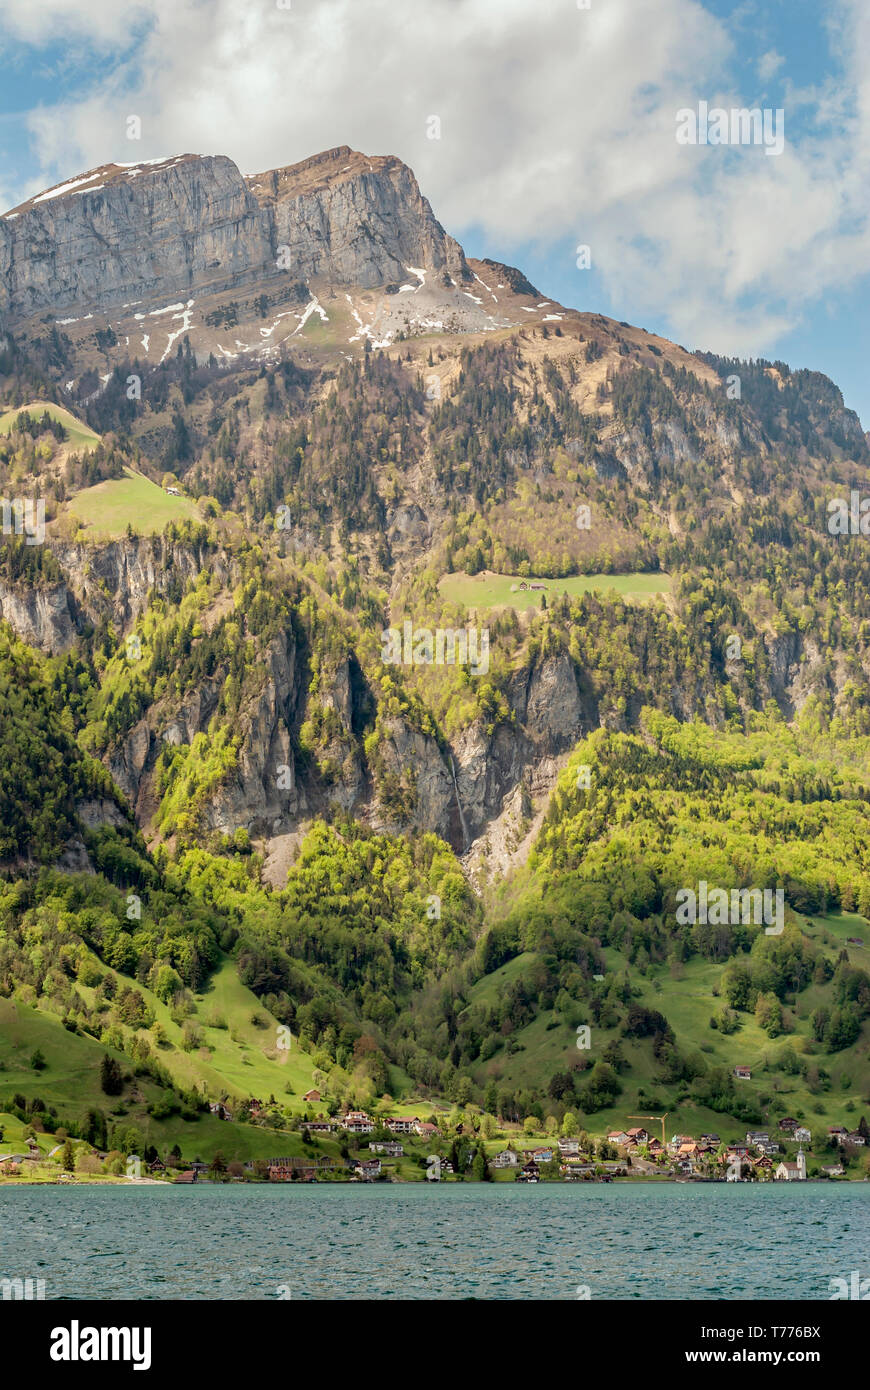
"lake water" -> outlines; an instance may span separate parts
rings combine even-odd
[[[44,1278],[46,1299],[504,1299],[576,1299],[584,1285],[592,1299],[830,1299],[829,1281],[857,1270],[870,1277],[870,1184],[742,1185],[423,1185],[349,1185],[49,1188],[0,1189],[0,1277]]]

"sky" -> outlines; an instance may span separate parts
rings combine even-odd
[[[692,348],[779,360],[827,373],[870,429],[870,167],[870,0],[515,0],[124,0],[0,0],[0,210],[95,165],[189,152],[230,155],[245,175],[286,164],[341,143],[371,154],[397,154],[412,167],[439,220],[472,254],[518,265],[548,298],[638,324]],[[768,154],[763,143],[685,143],[676,138],[687,111],[697,113],[702,102],[710,109],[760,108],[784,137],[780,153]],[[141,121],[141,138],[130,139],[133,115]]]

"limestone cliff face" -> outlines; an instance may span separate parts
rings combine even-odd
[[[212,552],[204,546],[181,544],[158,535],[122,539],[97,546],[72,542],[54,542],[52,548],[78,605],[91,622],[108,615],[119,627],[127,628],[147,605],[150,591],[164,593],[171,583],[193,581],[205,567],[224,585],[233,582],[234,570],[224,554]]]
[[[75,645],[84,625],[106,617],[123,630],[129,627],[147,605],[151,590],[162,594],[172,582],[193,580],[207,564],[223,584],[232,582],[234,572],[224,556],[208,554],[204,548],[173,543],[161,536],[129,538],[96,546],[71,542],[54,542],[51,547],[65,577],[62,582],[37,586],[0,582],[0,615],[22,640],[50,655],[61,654]]]
[[[386,723],[387,737],[380,748],[385,773],[409,786],[413,794],[409,817],[415,827],[437,832],[462,851],[470,850],[472,844],[501,813],[520,788],[537,789],[542,768],[548,770],[544,781],[550,785],[553,759],[566,752],[599,721],[595,702],[583,700],[572,662],[566,655],[546,659],[517,674],[509,694],[514,720],[498,725],[490,732],[478,721],[463,730],[445,755],[434,740],[395,718]],[[371,814],[375,826],[394,832],[404,827],[377,801]]]
[[[206,815],[206,827],[228,833],[243,825],[258,833],[275,834],[294,825],[307,806],[305,795],[298,782],[289,730],[289,718],[296,691],[296,653],[292,636],[286,633],[271,642],[265,657],[265,678],[259,692],[242,711],[238,724],[241,743],[237,768],[211,800]]]
[[[385,721],[375,786],[366,774],[361,738],[353,732],[353,698],[347,663],[341,662],[325,689],[313,697],[297,654],[291,631],[273,640],[260,662],[257,686],[245,700],[234,728],[240,741],[237,765],[206,799],[200,829],[231,833],[241,826],[268,840],[297,831],[312,815],[339,808],[368,820],[373,828],[395,834],[412,827],[438,833],[464,853],[520,793],[520,801],[552,784],[554,761],[596,723],[595,711],[581,700],[573,667],[568,657],[549,658],[516,679],[514,719],[490,731],[478,722],[465,729],[448,750],[398,716]],[[206,731],[217,706],[226,672],[218,671],[177,703],[159,702],[111,751],[106,761],[117,784],[131,802],[139,824],[146,828],[158,806],[153,774],[161,749],[167,745],[190,744],[198,733]],[[326,784],[321,773],[296,762],[293,732],[310,713],[312,699],[337,713],[343,732],[321,754],[321,763],[333,761],[338,773]],[[401,810],[380,795],[384,787],[401,783],[404,793]]]
[[[189,155],[131,166],[108,164],[67,181],[0,217],[0,313],[11,324],[48,311],[60,320],[121,307],[167,305],[261,283],[265,289],[314,278],[361,289],[407,279],[409,266],[471,278],[461,249],[437,222],[410,169],[392,156],[369,159],[341,146],[302,163],[244,179],[229,157]]]
[[[306,280],[319,279],[363,289],[401,281],[416,283],[408,267],[444,272],[458,280],[470,277],[460,245],[444,232],[421,193],[412,171],[394,156],[368,158],[342,146],[295,165],[252,177],[247,184],[269,217],[275,245],[286,248],[286,257],[297,275]]]
[[[290,629],[271,641],[258,662],[256,677],[233,726],[239,742],[236,767],[208,794],[199,828],[231,833],[241,826],[266,840],[296,831],[311,815],[338,808],[369,820],[373,827],[395,833],[411,827],[436,832],[466,852],[522,785],[534,789],[541,770],[598,722],[595,705],[582,696],[573,664],[566,655],[546,659],[516,674],[509,695],[514,718],[489,732],[478,722],[465,729],[447,750],[399,717],[387,719],[381,749],[381,779],[373,779],[365,758],[353,658],[343,658],[313,695]],[[108,616],[120,631],[129,631],[154,590],[161,592],[169,581],[194,579],[205,565],[228,587],[236,578],[227,556],[169,542],[165,538],[130,538],[95,547],[60,541],[52,547],[66,580],[43,588],[0,587],[0,614],[28,643],[54,655],[75,646],[83,627]],[[107,753],[105,762],[143,830],[151,825],[160,801],[153,775],[162,748],[188,744],[208,730],[229,671],[220,668],[179,698],[158,700]],[[320,751],[320,771],[297,763],[293,737],[316,703],[336,717],[331,743]],[[405,791],[401,812],[381,798],[381,787],[401,784]]]
[[[166,300],[230,288],[262,275],[272,259],[269,229],[232,160],[222,156],[200,158],[189,155],[153,166],[104,166],[45,193],[0,219],[0,307],[6,307],[11,322],[49,309],[58,318],[163,296]]]
[[[376,763],[367,759],[364,742],[375,705],[354,653],[341,657],[313,691],[304,653],[299,653],[290,627],[261,651],[232,732],[239,738],[237,764],[206,797],[199,829],[231,833],[241,826],[268,841],[299,832],[312,816],[341,809],[390,834],[413,828],[438,832],[478,868],[485,860],[497,867],[523,842],[563,760],[580,738],[599,725],[624,728],[627,716],[598,701],[592,685],[565,652],[540,659],[515,671],[505,691],[511,716],[491,729],[478,720],[459,732],[447,748],[397,714],[383,721]],[[0,614],[26,642],[54,655],[75,647],[86,627],[108,617],[120,631],[129,631],[154,591],[191,580],[207,567],[226,590],[238,580],[228,552],[157,537],[133,537],[96,546],[58,540],[52,545],[64,581],[35,587],[0,584]],[[153,772],[163,747],[188,744],[211,726],[229,670],[218,669],[179,697],[159,699],[108,751],[105,762],[144,831],[153,826],[159,800]],[[766,638],[761,655],[771,689],[781,703],[799,710],[807,698],[830,682],[816,646],[795,634]],[[329,740],[318,749],[317,762],[297,755],[299,731],[317,706],[328,715]],[[703,688],[676,686],[671,693],[672,712],[688,719],[702,706]],[[849,677],[846,662],[839,662],[830,681],[837,692]]]
[[[0,581],[0,615],[23,641],[47,654],[53,655],[62,654],[74,645],[77,634],[74,599],[64,583],[40,587],[12,586]]]
[[[292,828],[307,809],[305,793],[299,785],[289,730],[291,714],[297,692],[296,648],[291,632],[272,640],[263,657],[257,690],[244,703],[234,728],[239,742],[237,765],[207,799],[200,829],[231,833],[241,827],[269,836]],[[163,702],[153,705],[147,714],[111,752],[106,760],[113,777],[132,805],[139,823],[146,826],[159,802],[152,778],[159,754],[165,746],[190,744],[198,733],[205,732],[217,705],[226,672],[219,672],[172,707]]]

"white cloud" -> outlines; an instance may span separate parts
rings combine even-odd
[[[267,0],[144,0],[130,8],[99,0],[0,0],[0,20],[8,32],[35,42],[64,32],[122,54],[134,32],[141,36],[130,55],[80,100],[33,112],[31,124],[43,166],[43,186],[105,161],[186,152],[227,153],[246,174],[285,164],[341,142],[369,152],[398,154],[413,167],[440,220],[455,235],[474,225],[501,247],[572,240],[591,244],[595,265],[633,317],[666,316],[678,338],[744,352],[761,352],[797,322],[812,297],[846,285],[870,268],[870,81],[859,60],[870,44],[870,15],[862,0],[838,0],[830,22],[845,68],[843,83],[810,91],[786,90],[786,150],[774,159],[758,149],[681,147],[675,140],[675,111],[703,99],[729,107],[752,104],[758,93],[735,86],[734,69],[745,63],[725,28],[696,0],[606,0],[580,12],[570,0],[293,0],[289,10]],[[783,60],[771,49],[756,64],[761,78],[775,75]],[[127,116],[142,117],[142,142],[125,139]],[[442,139],[426,139],[427,117],[441,117]]]
[[[42,44],[62,38],[87,38],[90,44],[109,49],[127,42],[141,20],[150,18],[156,10],[168,7],[159,0],[127,0],[122,6],[114,0],[43,0],[37,4],[30,0],[1,0],[0,14],[6,34],[32,44]]]
[[[774,50],[770,50],[763,54],[759,60],[757,67],[759,76],[762,81],[767,81],[779,71],[785,60],[783,56]]]

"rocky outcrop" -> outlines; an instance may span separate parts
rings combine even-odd
[[[769,676],[772,693],[779,703],[787,707],[791,706],[791,697],[790,684],[796,674],[796,669],[800,661],[801,643],[800,634],[796,631],[791,631],[781,635],[765,634],[763,641],[764,651],[769,667]]]
[[[508,725],[499,725],[490,737],[480,723],[476,723],[462,733],[455,743],[458,797],[463,809],[468,840],[474,840],[492,817],[500,812],[504,798],[517,784],[532,752],[530,742],[523,729]],[[460,846],[463,851],[470,847],[467,843]]]
[[[109,164],[72,178],[0,217],[0,311],[11,325],[48,311],[60,321],[142,304],[142,318],[156,302],[165,307],[177,299],[179,311],[191,300],[254,285],[278,289],[312,279],[363,289],[408,279],[409,266],[466,280],[472,278],[461,249],[437,222],[410,169],[394,157],[368,158],[341,146],[298,164],[245,179],[229,157],[189,155],[134,165]]]
[[[464,812],[469,839],[476,839],[503,813],[506,805],[522,785],[532,793],[547,785],[554,759],[569,750],[587,732],[598,725],[598,714],[594,701],[584,700],[570,656],[564,654],[544,659],[516,675],[509,693],[514,719],[496,726],[490,735],[479,721],[462,732],[454,744],[458,796]],[[448,836],[457,845],[456,835]],[[460,847],[469,850],[470,842]]]
[[[0,581],[0,618],[7,622],[22,640],[47,654],[54,655],[62,654],[74,645],[77,634],[74,600],[64,583],[35,587],[10,586]]]
[[[87,873],[91,874],[95,872],[83,840],[80,836],[74,835],[69,839],[55,863],[55,868],[65,873]]]
[[[382,786],[399,783],[411,794],[412,804],[403,806],[403,814],[397,814],[391,805],[380,801],[373,808],[371,817],[374,828],[394,833],[409,822],[421,829],[434,831],[447,836],[453,827],[452,840],[458,831],[459,820],[451,774],[437,743],[432,737],[411,727],[398,717],[384,721],[384,738],[379,749]]]
[[[238,739],[238,755],[235,769],[207,796],[200,829],[231,833],[241,826],[256,834],[272,835],[291,830],[307,809],[306,793],[299,783],[290,733],[290,718],[298,694],[296,652],[292,632],[273,639],[263,656],[256,690],[243,704],[234,729]],[[159,702],[108,755],[107,762],[115,782],[135,807],[138,823],[145,825],[157,810],[158,800],[153,775],[160,752],[166,746],[190,745],[197,734],[206,732],[218,703],[226,672],[222,672],[199,685],[178,704],[169,708]]]
[[[364,289],[408,280],[411,266],[446,273],[457,279],[471,279],[461,247],[439,225],[410,168],[392,156],[368,158],[343,145],[295,165],[251,177],[247,184],[268,217],[274,246],[286,248],[284,258],[297,277]]]
[[[149,762],[153,739],[151,727],[147,719],[142,719],[112,752],[107,760],[109,769],[116,784],[138,811],[139,786],[145,769]]]
[[[550,752],[560,751],[568,743],[577,742],[582,726],[590,727],[591,721],[597,722],[594,707],[587,708],[582,700],[573,663],[567,653],[545,660],[518,675],[511,693],[511,702],[519,722],[528,729],[535,743],[543,743]]]
[[[66,577],[68,588],[74,596],[75,604],[90,621],[95,622],[107,615],[121,630],[133,623],[146,606],[150,592],[165,593],[169,585],[195,580],[205,567],[224,585],[233,583],[234,573],[225,555],[208,550],[204,545],[186,545],[158,535],[126,538],[96,546],[67,542],[52,542],[52,550]]]
[[[545,659],[515,677],[510,693],[514,719],[497,725],[490,733],[480,720],[463,730],[445,753],[434,740],[395,717],[385,723],[386,738],[379,743],[380,787],[401,785],[406,797],[404,821],[378,802],[371,817],[377,828],[395,831],[408,823],[440,834],[463,852],[500,816],[521,785],[527,788],[523,795],[536,794],[551,785],[556,758],[571,748],[598,720],[594,704],[583,699],[571,659],[565,654]]]
[[[261,656],[232,731],[238,740],[237,763],[221,783],[207,792],[199,829],[230,834],[242,826],[267,841],[294,834],[309,818],[333,808],[368,818],[375,828],[396,832],[412,827],[437,832],[463,853],[512,806],[511,826],[520,816],[517,788],[525,786],[524,798],[549,781],[542,771],[599,721],[595,700],[582,686],[568,654],[553,655],[515,673],[507,692],[512,717],[489,730],[479,721],[464,729],[448,749],[398,716],[384,720],[376,770],[369,767],[362,743],[374,705],[358,663],[352,654],[338,659],[331,673],[321,672],[317,692],[309,690],[310,673],[299,658],[291,628],[272,640]],[[195,578],[206,566],[226,589],[237,579],[227,553],[156,537],[131,537],[97,547],[58,541],[52,548],[67,582],[42,588],[0,591],[1,610],[24,639],[50,652],[73,646],[81,625],[109,616],[118,630],[130,629],[154,591]],[[163,748],[192,744],[197,735],[207,732],[217,711],[227,671],[219,668],[180,698],[158,700],[106,755],[107,766],[142,828],[151,826],[160,801],[154,773]],[[314,759],[297,763],[294,741],[316,706],[324,713],[327,738]],[[87,807],[81,822],[87,826],[115,822],[100,807]]]
[[[105,798],[81,800],[76,806],[76,813],[82,825],[89,830],[96,830],[106,825],[120,830],[128,825],[128,818],[120,809],[116,803]]]
[[[48,310],[59,318],[163,296],[166,301],[231,288],[262,276],[268,266],[276,273],[268,224],[232,161],[225,157],[186,156],[152,165],[107,165],[68,181],[0,218],[0,303],[8,312],[10,323]]]
[[[346,732],[351,732],[353,721],[353,697],[350,659],[345,659],[337,664],[331,687],[324,691],[322,699],[323,709],[335,709]]]
[[[276,834],[291,828],[307,807],[305,793],[299,783],[289,732],[289,714],[296,692],[296,654],[291,633],[270,642],[265,664],[266,676],[259,694],[243,709],[238,724],[240,747],[237,768],[211,798],[205,817],[205,827],[229,834],[241,825],[257,833]]]
[[[233,575],[225,557],[207,552],[204,546],[178,544],[160,536],[129,538],[97,546],[52,541],[52,551],[64,575],[64,582],[31,586],[0,582],[0,615],[22,640],[48,654],[57,655],[74,646],[83,625],[107,618],[122,632],[135,622],[147,605],[150,592],[164,593],[170,585],[195,580],[206,564],[224,585],[231,582]]]

